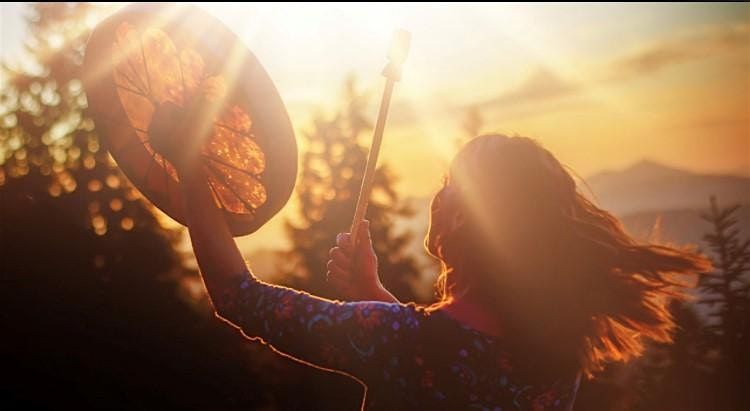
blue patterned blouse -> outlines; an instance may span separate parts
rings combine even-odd
[[[218,316],[239,327],[246,336],[259,339],[281,353],[316,367],[345,373],[357,379],[367,387],[362,409],[369,410],[434,409],[445,410],[567,410],[571,406],[578,388],[578,379],[572,375],[542,384],[530,384],[516,376],[513,361],[503,349],[502,341],[461,324],[439,310],[428,311],[416,305],[378,302],[341,302],[328,300],[295,290],[265,283],[256,279],[248,270],[236,286],[225,289],[214,301]]]

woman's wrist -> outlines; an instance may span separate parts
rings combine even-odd
[[[375,301],[381,301],[390,303],[395,302],[399,302],[382,284],[379,280],[374,286],[367,294],[366,298]]]

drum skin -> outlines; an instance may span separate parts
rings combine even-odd
[[[126,176],[153,204],[178,222],[185,224],[184,205],[178,176],[173,166],[149,145],[149,128],[154,111],[162,104],[169,103],[183,106],[200,97],[210,100],[212,109],[205,113],[207,140],[200,142],[184,141],[200,146],[200,161],[205,169],[216,206],[221,209],[233,235],[240,236],[254,232],[278,212],[288,200],[293,190],[297,172],[297,148],[292,126],[282,101],[271,79],[255,56],[247,49],[239,38],[214,17],[194,6],[147,4],[137,4],[124,8],[101,22],[91,33],[85,53],[83,78],[88,101],[88,112],[92,115],[101,140]]]

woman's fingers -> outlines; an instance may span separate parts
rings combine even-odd
[[[343,267],[333,260],[329,260],[326,265],[327,270],[330,271],[339,276],[343,276],[347,277],[347,278],[351,276],[350,272],[350,268],[347,267]]]
[[[349,271],[341,268],[331,261],[327,265],[327,270],[326,277],[328,282],[336,289],[347,297],[351,297],[352,285]]]
[[[364,220],[360,223],[358,233],[357,246],[364,244],[368,245],[371,243],[370,228],[370,224],[369,220]],[[341,232],[336,237],[336,245],[343,250],[348,253],[352,248],[353,244],[352,245],[351,233],[345,232]]]
[[[352,262],[352,257],[345,252],[341,247],[334,247],[329,251],[329,255],[330,259],[336,262],[340,266],[347,269],[351,268]]]
[[[358,237],[361,241],[361,239],[366,239],[370,237],[370,221],[368,220],[362,220],[359,224]]]
[[[368,220],[364,220],[360,223],[357,237],[356,244],[353,245],[354,251],[358,256],[362,255],[361,253],[371,252],[372,248],[372,243],[370,231],[370,224]],[[348,242],[351,244],[351,237]]]
[[[336,290],[347,298],[358,298],[362,290],[362,284],[373,279],[377,280],[376,266],[377,260],[373,253],[368,220],[360,223],[357,242],[354,244],[350,233],[339,233],[336,238],[336,246],[329,251],[330,259],[327,264],[327,280]],[[362,273],[370,273],[361,281],[352,281],[356,272],[357,277]]]
[[[350,277],[348,272],[339,268],[334,265],[328,269],[327,275],[329,280],[333,279],[344,282],[349,283],[350,281]]]
[[[347,251],[351,250],[351,237],[350,233],[339,233],[336,238],[336,245],[341,248]]]
[[[348,278],[345,279],[330,271],[327,274],[327,280],[338,292],[342,294],[346,297],[351,297],[352,288],[351,287],[351,283]]]

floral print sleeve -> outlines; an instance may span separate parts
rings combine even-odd
[[[399,342],[409,330],[417,327],[413,307],[401,304],[377,302],[343,302],[328,300],[295,290],[262,282],[246,271],[237,285],[228,287],[218,296],[213,296],[217,315],[238,327],[248,336],[259,338],[280,352],[319,367],[341,371],[365,380],[369,373],[376,369],[375,365],[391,347]]]
[[[221,292],[212,294],[217,315],[242,330],[249,338],[261,340],[283,354],[321,368],[343,372],[356,378],[367,385],[364,410],[434,409],[464,409],[516,411],[567,410],[572,405],[578,386],[575,373],[570,373],[548,381],[531,381],[518,372],[520,367],[506,351],[503,340],[489,336],[453,320],[440,311],[432,311],[413,305],[377,302],[342,302],[329,300],[291,289],[262,282],[247,272]]]

